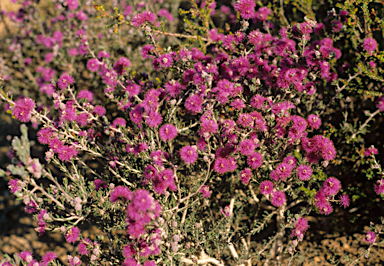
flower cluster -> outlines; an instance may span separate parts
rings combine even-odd
[[[332,201],[345,208],[351,203],[347,194],[338,195],[342,190],[341,179],[327,176],[325,168],[341,153],[335,147],[333,135],[321,135],[328,122],[322,123],[326,94],[335,92],[331,86],[338,83],[336,62],[342,58],[336,33],[342,31],[349,12],[328,12],[327,26],[310,20],[280,28],[269,20],[274,16],[268,7],[257,8],[254,0],[237,0],[231,8],[220,4],[221,15],[228,18],[228,30],[214,29],[216,2],[192,1],[192,9],[179,14],[190,14],[183,25],[190,30],[185,34],[167,33],[164,27],[177,18],[158,1],[152,6],[142,1],[132,6],[121,0],[122,12],[115,8],[115,16],[109,16],[103,6],[95,5],[96,11],[84,9],[78,0],[54,1],[57,14],[49,23],[40,24],[42,33],[29,40],[42,52],[41,63],[34,57],[23,58],[24,51],[18,36],[8,48],[23,67],[32,69],[33,82],[45,98],[41,101],[21,97],[14,103],[6,93],[0,95],[11,106],[12,114],[22,122],[32,122],[34,127],[40,127],[36,136],[40,144],[47,145],[46,160],[59,168],[64,174],[55,176],[22,149],[28,146],[15,143],[14,161],[19,160],[17,167],[9,167],[4,174],[20,176],[9,181],[10,190],[26,204],[26,212],[35,214],[40,234],[55,228],[60,230],[69,244],[77,245],[76,252],[67,257],[69,265],[92,264],[106,258],[110,264],[152,266],[175,255],[175,263],[196,264],[196,248],[209,251],[213,242],[222,242],[222,231],[237,230],[233,225],[245,223],[244,229],[259,230],[245,218],[258,213],[246,203],[257,202],[261,209],[271,210],[270,218],[277,214],[276,225],[282,229],[286,212],[300,202],[302,209],[300,215],[288,214],[294,241],[302,241],[309,225],[304,216],[315,206],[321,214],[330,215],[333,210]],[[93,241],[82,236],[80,223],[84,221],[97,222],[108,236],[109,243],[101,237]],[[96,35],[90,25],[95,12],[114,21],[113,30]],[[12,21],[25,22],[33,18],[36,1],[23,1],[23,10],[11,16]],[[367,36],[360,44],[371,57],[378,48],[376,39]],[[114,37],[122,25],[129,28],[128,34],[137,47],[126,47],[123,34]],[[175,46],[171,41],[175,38],[199,41],[199,45],[184,44]],[[38,262],[27,251],[18,255],[25,262],[32,265]],[[95,47],[105,34],[117,48],[105,46]],[[40,265],[47,265],[56,259],[56,254],[47,252]],[[376,194],[384,194],[384,180],[378,180],[375,186]],[[376,242],[376,234],[368,231],[366,239],[370,245]],[[374,156],[379,151],[373,147],[365,150],[364,156]],[[384,111],[384,101],[382,97],[375,102],[378,109]],[[125,234],[116,240],[114,230],[125,229]],[[27,26],[22,34],[25,38],[34,32]],[[50,182],[49,186],[38,181],[41,177]],[[236,247],[230,246],[231,255],[236,253]],[[140,38],[145,34],[150,45]],[[236,22],[239,16],[243,19],[240,26]],[[371,61],[372,74],[376,63]],[[209,227],[216,231],[207,233]]]

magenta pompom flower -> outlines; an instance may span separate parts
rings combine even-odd
[[[230,165],[230,161],[228,159],[219,157],[220,158],[217,158],[214,164],[213,168],[216,172],[220,174],[225,174],[223,173],[229,172]]]
[[[301,181],[305,181],[309,180],[312,175],[312,170],[310,166],[306,165],[301,165],[297,167],[296,172],[298,177]]]
[[[78,97],[76,98],[81,99],[85,99],[89,101],[90,102],[92,102],[93,98],[93,93],[87,90],[83,90],[78,93]]]
[[[114,64],[113,68],[117,73],[118,75],[122,75],[125,71],[126,70],[124,69],[129,67],[131,63],[129,59],[125,57],[120,57]]]
[[[241,14],[239,15],[245,19],[249,19],[254,17],[255,13],[255,9],[256,5],[254,0],[237,0],[235,4],[234,5],[234,9]]]
[[[90,239],[86,238],[82,240],[81,241],[78,246],[78,252],[82,255],[88,255],[89,253],[88,249],[86,248],[92,248],[93,246],[93,245]]]
[[[321,124],[321,119],[316,115],[312,114],[308,116],[307,121],[308,125],[313,129],[319,129],[319,128]]]
[[[326,195],[334,196],[335,195],[339,192],[341,188],[341,184],[339,180],[334,177],[331,177],[326,180],[325,181],[323,185],[324,191]]]
[[[269,180],[261,182],[260,187],[260,193],[264,195],[268,195],[272,193],[274,189],[274,184],[270,181]]]
[[[204,199],[205,198],[209,198],[211,195],[212,191],[209,190],[209,186],[206,185],[202,187],[200,192],[202,193]]]
[[[339,198],[339,205],[344,208],[347,208],[349,206],[350,202],[350,200],[347,194],[342,194]]]
[[[23,251],[19,253],[18,252],[18,256],[23,260],[28,263],[32,262],[33,258],[32,253],[29,251]]]
[[[247,161],[248,165],[253,169],[255,169],[261,166],[263,162],[263,158],[261,154],[257,152],[254,152],[254,153],[249,156],[248,155]]]
[[[258,11],[255,14],[255,18],[259,21],[266,21],[268,17],[269,14],[270,16],[271,10],[267,7],[260,7]]]
[[[68,258],[69,266],[76,266],[81,265],[82,261],[81,260],[78,256],[74,256],[74,257],[70,255],[68,255]]]
[[[375,185],[374,188],[375,192],[379,195],[384,193],[384,179],[380,179],[382,180],[378,180]]]
[[[98,192],[100,188],[106,188],[108,187],[104,181],[100,179],[95,179],[94,182],[96,192],[97,190]]]
[[[90,59],[87,63],[87,69],[91,71],[92,72],[97,72],[99,70],[100,66],[100,62],[96,59]]]
[[[292,239],[295,235],[296,236],[301,240],[303,239],[305,231],[309,228],[308,221],[307,219],[300,217],[298,217],[296,223],[295,222],[295,227],[292,231],[291,235]]]
[[[252,170],[249,168],[245,168],[240,174],[240,179],[244,185],[247,185],[249,182],[252,176]]]
[[[127,187],[123,186],[118,186],[114,188],[114,189],[111,193],[110,197],[110,201],[113,203],[117,202],[119,200],[126,202],[132,200],[132,193]]]
[[[188,97],[185,102],[185,108],[193,114],[196,114],[202,111],[203,99],[198,95],[192,95]]]
[[[144,12],[136,15],[132,18],[131,22],[133,26],[137,28],[138,27],[142,25],[147,21],[151,22],[149,23],[154,23],[156,20],[156,15],[150,11],[146,11]]]
[[[384,97],[379,97],[376,101],[376,106],[382,113],[384,110]]]
[[[68,7],[70,10],[74,10],[78,8],[79,5],[78,0],[66,0],[66,3]]]
[[[375,39],[370,37],[369,37],[365,39],[363,43],[363,46],[366,51],[370,53],[376,50],[377,46],[377,43]]]
[[[19,184],[18,179],[11,179],[8,183],[8,185],[10,189],[11,193],[15,193],[21,191],[22,189],[22,188]]]
[[[24,99],[19,99],[19,100],[15,102],[15,106],[13,108],[12,113],[16,118],[22,122],[29,122],[31,118],[31,113],[32,111],[35,107],[35,102],[30,98],[22,98]]]
[[[40,129],[37,133],[37,140],[42,144],[48,144],[50,140],[53,135],[53,133],[51,129],[49,128],[42,128],[44,129]]]
[[[159,113],[155,111],[150,111],[147,118],[145,120],[148,126],[152,128],[156,128],[161,124],[163,119],[160,113]]]
[[[370,231],[369,230],[366,234],[365,239],[366,240],[368,244],[372,244],[376,242],[376,234],[374,232]]]
[[[71,76],[67,74],[63,74],[63,76],[62,74],[58,81],[58,86],[60,89],[64,89],[68,87],[69,84],[73,84],[74,82],[74,78]]]
[[[49,263],[50,262],[54,261],[57,257],[57,255],[53,252],[48,252],[44,255],[43,255],[41,263],[42,266],[47,266]]]
[[[98,105],[94,107],[93,113],[94,113],[100,116],[104,116],[106,113],[106,111],[104,107],[99,105]]]
[[[60,150],[58,153],[58,158],[62,161],[66,162],[71,160],[73,158],[77,156],[78,152],[78,150],[72,145],[70,146],[64,145]]]
[[[253,154],[256,147],[256,143],[253,141],[249,139],[248,139],[241,141],[238,145],[238,151],[243,155],[251,155]]]
[[[172,56],[169,54],[164,54],[159,57],[157,63],[158,61],[159,66],[163,68],[168,68],[172,66],[173,62]]]
[[[198,157],[198,154],[195,147],[189,146],[185,146],[180,150],[180,154],[181,158],[185,163],[190,164],[191,164],[195,163]]]
[[[285,202],[286,204],[286,196],[284,192],[280,191],[273,191],[271,195],[271,201],[272,205],[277,206],[275,207],[279,207],[282,206]]]
[[[378,150],[373,146],[372,146],[368,148],[367,148],[364,153],[364,157],[365,156],[377,155],[378,154]]]
[[[176,127],[171,124],[167,124],[165,125],[164,125],[160,128],[159,133],[160,137],[163,141],[172,140],[176,137],[178,133]]]
[[[65,235],[66,241],[69,243],[74,243],[79,240],[80,232],[79,228],[75,227],[71,227],[73,228],[69,229]]]

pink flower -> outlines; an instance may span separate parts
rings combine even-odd
[[[260,187],[260,193],[264,195],[268,195],[272,193],[274,189],[274,184],[270,181],[269,180],[261,182]]]
[[[149,57],[149,53],[153,51],[154,50],[155,50],[153,46],[148,44],[146,45],[145,45],[142,47],[141,54],[144,59],[148,59]]]
[[[384,97],[379,97],[376,102],[376,106],[382,113],[384,110]]]
[[[39,130],[37,134],[38,138],[38,141],[42,144],[48,144],[50,140],[53,135],[53,133],[52,129],[48,128],[44,128],[40,130]]]
[[[286,197],[284,192],[280,191],[273,191],[271,195],[271,202],[273,206],[279,207],[283,205],[286,201]]]
[[[23,260],[28,263],[32,262],[33,258],[32,253],[28,251],[23,251],[19,253],[18,252],[18,256]]]
[[[200,192],[203,194],[203,198],[209,198],[211,195],[212,191],[209,190],[209,186],[205,185],[206,186],[203,186]]]
[[[196,114],[202,111],[202,107],[203,101],[201,97],[197,95],[192,95],[188,97],[185,102],[185,108],[193,114]]]
[[[160,67],[164,68],[168,68],[172,66],[173,62],[172,56],[169,54],[164,54],[160,56],[157,60],[158,60],[157,63],[158,63]]]
[[[170,169],[165,169],[154,177],[153,181],[154,191],[158,194],[164,194],[168,188],[169,190],[175,191],[177,188],[174,182],[175,178],[173,171]]]
[[[250,168],[246,168],[240,173],[240,177],[239,177],[243,184],[246,185],[248,184],[252,176],[252,170]]]
[[[77,0],[66,0],[66,3],[68,7],[70,10],[74,10],[78,8],[79,4]]]
[[[181,158],[185,163],[190,164],[191,164],[195,163],[198,157],[198,154],[195,147],[189,146],[185,146],[180,150],[180,154]]]
[[[104,181],[100,179],[96,179],[95,181],[94,179],[95,189],[97,192],[100,188],[104,187],[102,188],[106,188],[108,187]]]
[[[132,25],[137,28],[142,25],[147,21],[154,23],[156,19],[156,15],[149,11],[146,11],[141,14],[138,14],[133,17],[131,21]]]
[[[262,109],[264,105],[265,100],[263,96],[261,95],[254,95],[251,100],[250,102],[251,106],[257,109]]]
[[[344,207],[342,208],[347,208],[349,206],[350,202],[349,198],[347,194],[342,194],[339,198],[339,202],[340,206]]]
[[[67,242],[70,243],[74,243],[79,240],[80,232],[79,228],[76,227],[72,227],[72,228],[68,230],[65,236]]]
[[[321,119],[316,115],[312,114],[308,116],[307,121],[309,126],[313,129],[319,129],[319,128],[321,124]]]
[[[88,123],[88,115],[89,117],[88,113],[82,113],[78,115],[76,119],[76,122],[81,126],[86,126]]]
[[[140,210],[140,212],[144,212],[153,211],[154,201],[153,197],[150,194],[147,190],[141,189],[139,189],[135,191],[133,195],[133,200],[132,202],[133,206],[136,210]]]
[[[49,263],[50,262],[54,261],[57,257],[57,255],[53,252],[47,252],[45,253],[47,254],[43,255],[42,260],[41,262],[42,266],[47,266]]]
[[[239,12],[241,16],[245,19],[249,19],[254,17],[255,13],[255,7],[256,5],[254,0],[237,0],[235,4],[234,5],[234,9],[238,12]]]
[[[305,231],[309,228],[308,221],[307,219],[300,217],[298,217],[296,222],[295,224],[295,228],[292,230],[291,237],[297,236],[298,238],[302,240],[304,236]]]
[[[170,96],[175,98],[176,97],[180,94],[181,90],[181,85],[178,81],[172,80],[168,82],[167,82],[164,87],[165,87],[166,91]]]
[[[365,239],[366,240],[368,244],[374,244],[376,241],[376,234],[374,232],[370,231],[369,230],[366,234]]]
[[[304,181],[305,181],[309,180],[312,175],[312,170],[310,166],[306,165],[301,165],[297,167],[296,172],[299,179],[299,180]]]
[[[68,258],[69,266],[76,266],[80,265],[82,261],[81,260],[78,256],[73,257],[70,255],[68,255]]]
[[[260,7],[258,11],[255,14],[255,18],[259,21],[266,21],[268,16],[269,14],[270,16],[271,10],[267,7]]]
[[[217,158],[214,164],[213,168],[216,172],[220,174],[224,174],[229,171],[229,163],[230,163],[228,159],[219,157],[220,158]]]
[[[35,102],[30,98],[22,98],[24,99],[19,99],[19,100],[15,102],[15,106],[13,107],[12,114],[13,115],[19,120],[22,122],[29,122],[31,118],[31,115],[32,111],[35,107]]]
[[[96,59],[90,59],[89,61],[88,59],[87,66],[88,70],[90,70],[92,72],[97,72],[99,70],[100,66],[100,62]]]
[[[384,194],[384,179],[380,179],[382,180],[378,180],[375,185],[374,188],[375,191],[378,195],[383,194]]]
[[[373,146],[372,146],[368,148],[367,148],[364,153],[364,157],[365,156],[377,155],[378,154],[378,150]]]
[[[164,125],[160,128],[159,133],[160,137],[163,141],[172,140],[176,137],[178,133],[176,127],[170,124],[165,124],[167,125]]]
[[[253,154],[256,147],[256,146],[255,142],[249,139],[245,139],[247,140],[244,140],[239,143],[237,148],[242,155],[251,155]]]
[[[137,84],[128,84],[126,88],[125,87],[126,92],[128,92],[130,97],[135,95],[139,95],[141,91],[141,86]]]
[[[157,113],[159,112],[154,111],[150,111],[147,118],[145,120],[148,126],[152,128],[156,128],[161,124],[163,119],[161,115],[161,114]]]
[[[363,43],[363,45],[364,49],[368,52],[371,53],[376,50],[377,46],[377,43],[375,39],[370,37],[366,37]]]
[[[62,151],[64,146],[64,143],[60,140],[57,138],[53,138],[51,139],[50,139],[49,143],[49,147],[54,151],[52,152],[58,153]]]
[[[103,50],[99,52],[98,55],[98,59],[101,60],[103,58],[109,58],[110,56],[111,55],[107,52]]]
[[[229,217],[230,215],[230,206],[228,205],[223,209],[221,206],[220,209],[221,212],[224,216]]]
[[[11,179],[8,183],[8,185],[11,191],[11,193],[14,193],[18,192],[22,190],[22,187],[20,186],[18,181],[20,180],[17,179]]]
[[[58,152],[58,156],[60,160],[65,161],[63,162],[69,161],[73,158],[77,156],[78,152],[76,148],[73,146],[65,146],[67,145],[63,146],[61,150]]]
[[[79,243],[78,248],[78,252],[82,255],[88,255],[89,253],[88,249],[87,248],[87,247],[92,249],[93,245],[90,239],[86,238],[84,239]]]
[[[63,76],[62,74],[58,81],[58,85],[60,89],[65,89],[67,88],[69,84],[73,84],[74,82],[74,81],[73,77],[67,74],[63,74]]]
[[[79,92],[77,98],[80,99],[85,99],[89,101],[90,102],[92,102],[93,98],[93,93],[87,90],[83,90]]]
[[[125,127],[126,126],[126,122],[124,118],[119,117],[115,119],[112,124],[113,126],[113,127],[117,128],[117,126]]]
[[[140,264],[133,258],[126,258],[123,263],[122,266],[140,266]]]
[[[324,189],[324,193],[327,195],[333,196],[337,194],[340,190],[341,188],[341,184],[339,180],[334,177],[331,177],[326,180],[325,180],[323,185]]]
[[[129,67],[131,63],[129,59],[125,57],[121,57],[114,63],[113,68],[117,73],[118,75],[122,75],[126,70],[124,69]]]
[[[97,107],[96,105],[93,111],[94,113],[99,115],[100,116],[104,116],[106,113],[106,111],[104,107],[102,106],[97,105]]]
[[[248,165],[253,169],[255,169],[261,166],[263,162],[263,158],[261,154],[257,152],[254,152],[254,153],[249,156],[248,155],[247,161]]]
[[[132,200],[132,193],[127,187],[123,186],[116,186],[112,192],[111,191],[110,200],[113,204],[114,203],[120,200],[124,202]]]

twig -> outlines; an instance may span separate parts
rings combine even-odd
[[[373,113],[372,113],[368,119],[367,119],[363,125],[361,125],[357,132],[356,132],[351,136],[350,140],[354,139],[357,135],[358,134],[362,131],[373,118],[375,116],[382,110],[378,109]]]

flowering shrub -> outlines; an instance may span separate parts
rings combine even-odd
[[[76,246],[76,252],[68,256],[66,263],[70,265],[109,263],[113,265],[179,265],[183,264],[254,265],[260,260],[294,263],[300,243],[311,225],[306,217],[312,213],[330,215],[338,205],[346,209],[351,203],[346,184],[328,169],[341,158],[341,151],[331,138],[337,131],[327,128],[324,121],[334,102],[342,97],[341,92],[368,80],[380,80],[379,73],[372,65],[382,63],[380,46],[366,29],[364,38],[355,39],[355,49],[372,69],[360,62],[347,79],[339,76],[337,67],[343,55],[339,39],[359,25],[348,4],[329,11],[323,24],[306,18],[302,22],[289,25],[283,7],[257,6],[254,0],[239,0],[231,6],[220,5],[221,15],[232,24],[217,28],[213,19],[218,8],[214,0],[200,3],[192,0],[189,7],[179,11],[184,20],[179,33],[173,32],[175,18],[163,3],[138,3],[136,9],[124,2],[114,12],[101,5],[67,0],[53,3],[57,12],[49,24],[41,25],[39,34],[34,33],[33,23],[38,5],[35,1],[25,1],[19,15],[7,14],[12,21],[22,25],[20,34],[7,49],[13,53],[13,69],[4,71],[5,87],[0,96],[14,118],[37,129],[37,141],[47,148],[44,159],[48,165],[42,165],[39,159],[31,157],[26,125],[21,125],[22,137],[13,139],[14,162],[0,174],[9,180],[10,191],[25,202],[25,211],[35,216],[40,234],[61,231],[67,242]],[[341,132],[343,145],[360,140],[369,122],[383,110],[383,99],[377,98],[377,109],[357,129],[345,119]],[[28,250],[2,261],[2,265],[58,265],[57,254],[48,251],[38,262]],[[106,33],[106,39],[119,41],[119,35],[130,34],[131,52],[124,52],[124,43],[116,50],[111,42],[101,46],[102,35],[96,35],[98,24],[106,23],[113,32]],[[97,225],[104,234],[93,241],[83,235],[81,224],[85,222]],[[16,68],[34,83],[25,85],[25,93],[13,88],[18,82],[11,77]],[[366,233],[367,253],[376,243],[381,229],[379,225]],[[257,237],[273,219],[277,228],[263,243],[257,244]],[[381,168],[373,157],[379,152],[373,147],[366,149],[364,155],[371,158],[369,162],[382,175]],[[32,47],[42,49],[44,56],[32,58],[23,55]],[[380,180],[370,189],[381,195],[384,191],[384,183]],[[55,166],[62,175],[53,175],[49,167]],[[92,160],[98,160],[97,169],[90,166]]]

